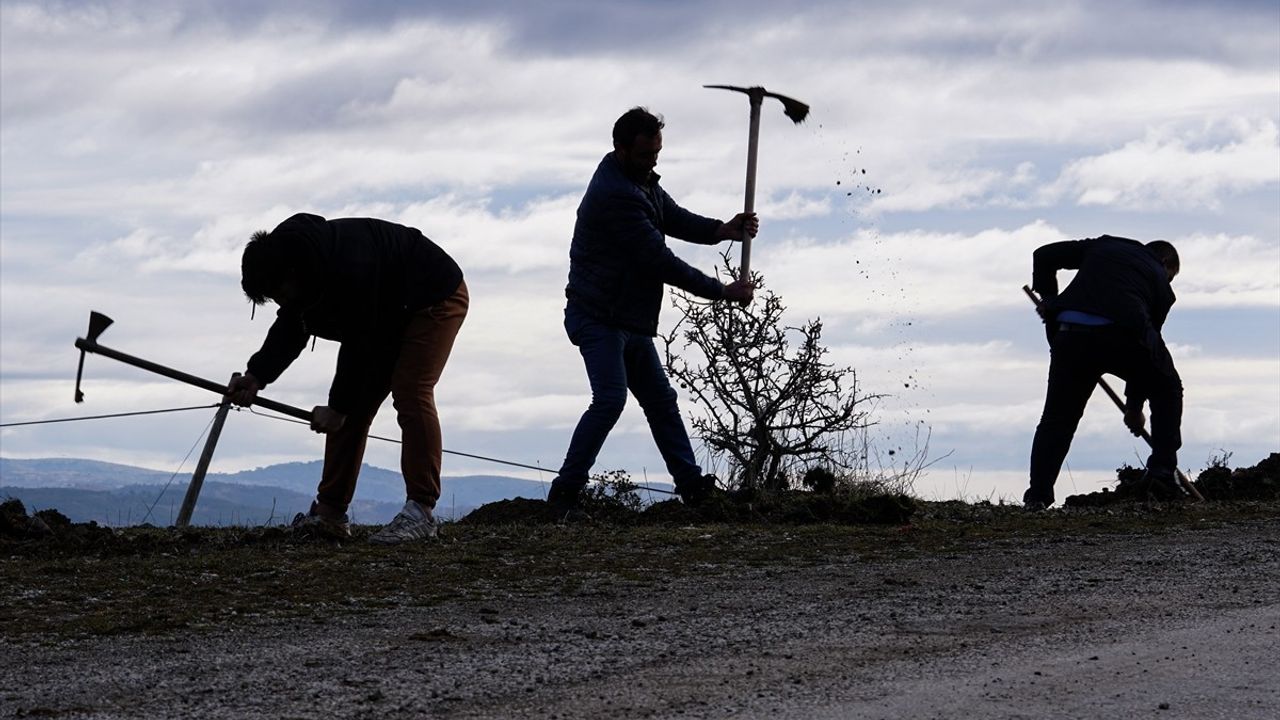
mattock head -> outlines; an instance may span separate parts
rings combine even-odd
[[[707,88],[724,89],[743,93],[749,96],[751,104],[758,105],[762,103],[764,97],[771,97],[777,99],[783,103],[785,115],[798,125],[806,119],[810,109],[809,105],[789,97],[779,94],[770,92],[759,86],[754,86],[749,88],[727,85],[703,85]]]
[[[113,323],[112,319],[104,314],[96,311],[91,311],[88,330],[83,342],[92,345],[96,345],[98,337]],[[76,403],[83,403],[84,395],[81,389],[81,383],[86,349],[80,345],[82,341],[78,341],[76,346],[81,346],[81,351],[78,365],[74,398]]]
[[[86,337],[88,341],[96,343],[98,338],[114,321],[109,317],[102,313],[95,311],[91,311],[88,331]]]

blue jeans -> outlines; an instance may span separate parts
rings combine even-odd
[[[557,482],[579,487],[587,483],[590,471],[607,437],[622,413],[629,390],[641,405],[656,444],[677,487],[702,478],[702,472],[695,459],[691,443],[677,404],[677,394],[667,378],[652,337],[620,329],[601,323],[571,304],[565,310],[565,329],[570,339],[579,349],[584,361],[592,392],[591,403],[580,419],[572,436]]]

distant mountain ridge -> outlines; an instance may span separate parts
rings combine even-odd
[[[85,459],[16,459],[0,457],[0,499],[14,497],[32,509],[55,508],[76,522],[96,521],[101,524],[122,525],[141,523],[151,508],[148,524],[169,525],[180,506],[191,476]],[[283,463],[234,473],[208,473],[192,521],[196,525],[251,525],[286,522],[298,511],[305,511],[314,495],[322,465],[321,461]],[[545,497],[547,483],[504,476],[473,475],[443,478],[437,515],[453,520],[486,503],[518,497],[538,499]],[[404,500],[404,483],[399,473],[364,464],[350,513],[354,522],[370,524],[386,523],[400,508]]]

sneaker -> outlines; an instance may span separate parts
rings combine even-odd
[[[327,516],[315,513],[313,507],[312,511],[307,513],[298,513],[294,518],[291,524],[291,529],[296,533],[330,539],[342,540],[351,538],[349,519],[346,514],[336,517]]]
[[[403,508],[392,521],[369,537],[370,543],[389,545],[433,538],[437,537],[439,525],[430,512],[426,510],[416,501],[407,500]]]

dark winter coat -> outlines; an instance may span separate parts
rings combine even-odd
[[[1135,240],[1105,235],[1097,238],[1053,243],[1038,248],[1033,254],[1033,287],[1044,300],[1046,321],[1053,327],[1057,314],[1065,310],[1075,310],[1108,318],[1150,348],[1160,341],[1160,331],[1176,298],[1164,265],[1146,246]],[[1063,269],[1078,270],[1076,276],[1059,295],[1056,272]]]
[[[261,349],[249,359],[247,370],[264,386],[276,380],[299,355],[312,335],[341,343],[327,405],[347,415],[381,399],[398,355],[400,336],[412,313],[449,298],[461,284],[463,274],[456,262],[418,230],[382,220],[363,218],[327,220],[316,215],[297,214],[282,222],[271,234],[286,239],[295,249],[301,274],[301,299],[280,307]]]
[[[666,235],[698,244],[714,245],[720,221],[695,214],[681,207],[660,187],[657,173],[645,185],[628,178],[612,152],[602,159],[579,206],[570,252],[570,266],[566,294],[568,301],[607,325],[652,336],[656,335],[665,284],[673,285],[703,298],[720,299],[724,285],[677,258],[666,244]]]
[[[1143,244],[1134,240],[1104,235],[1098,238],[1054,243],[1037,248],[1033,257],[1033,287],[1044,299],[1044,316],[1051,341],[1058,328],[1057,315],[1068,309],[1108,318],[1115,324],[1117,330],[1137,342],[1150,360],[1152,371],[1177,379],[1177,371],[1161,334],[1162,327],[1176,298],[1163,262]],[[1139,410],[1146,398],[1145,384],[1128,377],[1125,390],[1127,410]],[[1059,295],[1056,274],[1059,269],[1076,269],[1078,273]]]

